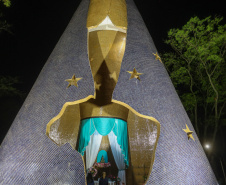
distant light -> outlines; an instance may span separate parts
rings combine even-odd
[[[209,149],[210,147],[209,143],[208,145],[207,143],[205,146],[206,149]]]

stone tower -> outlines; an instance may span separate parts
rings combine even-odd
[[[64,103],[81,99],[94,94],[93,81],[88,59],[87,50],[87,35],[86,22],[89,3],[89,0],[83,0],[78,8],[64,33],[60,39],[45,65],[40,74],[27,98],[14,121],[3,142],[0,149],[0,184],[72,184],[85,185],[85,175],[83,161],[80,154],[72,149],[70,145],[66,144],[60,147],[56,145],[45,135],[46,129],[46,125],[50,119],[57,115],[60,111]],[[147,184],[165,185],[168,184],[203,184],[215,185],[217,182],[212,170],[201,145],[195,133],[193,133],[194,140],[189,140],[186,133],[181,129],[185,129],[185,123],[192,131],[195,131],[182,105],[163,64],[152,54],[157,52],[152,39],[133,1],[134,0],[127,0],[128,27],[126,48],[117,85],[113,94],[113,99],[121,101],[127,104],[141,114],[154,117],[161,123],[161,131],[155,155],[155,159],[151,174]],[[78,84],[78,88],[72,87],[66,90],[67,84],[64,80],[70,78],[73,74],[83,78]],[[134,79],[129,80],[130,75],[126,71],[132,71],[134,67],[141,73],[140,80]]]

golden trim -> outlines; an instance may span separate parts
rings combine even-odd
[[[71,105],[80,104],[88,101],[89,100],[94,98],[93,94],[86,97],[86,98],[78,100],[71,102],[66,102],[63,106],[59,114],[55,117],[51,119],[47,125],[46,132],[46,133],[49,138],[49,133],[51,124],[55,122],[56,120],[60,119],[60,118],[63,114],[65,110],[67,107],[67,106]],[[143,115],[139,113],[127,104],[123,102],[119,101],[113,99],[112,102],[115,103],[119,104],[127,108],[131,111],[136,115],[140,117],[154,121],[159,123],[158,120],[153,117],[148,116],[144,115]]]
[[[87,21],[87,28],[90,29],[97,27],[108,15],[112,22],[116,27],[118,27],[123,29],[127,29],[127,24],[128,26],[127,19],[127,9],[125,0],[90,0],[89,8],[88,12]]]
[[[63,114],[64,113],[66,108],[68,107],[66,106],[72,105],[79,104],[87,101],[92,98],[93,98],[93,95],[89,95],[89,96],[83,99],[77,100],[73,102],[66,102],[63,106],[59,114],[55,117],[51,119],[47,125],[46,131],[46,135],[49,137],[50,128],[53,123],[59,119],[60,119],[60,118]],[[51,137],[50,139],[52,140]]]
[[[147,159],[150,159],[148,163],[150,166],[148,174],[148,178],[150,176],[154,164],[155,154],[159,138],[160,132],[160,124],[157,119],[154,118],[154,117],[143,115],[139,113],[134,109],[127,104],[123,102],[115,100],[112,100],[111,104],[115,105],[117,107],[117,106],[121,106],[129,110],[128,114],[127,114],[122,117],[124,118],[123,120],[127,121],[128,125],[128,130],[131,130],[137,123],[134,122],[135,119],[139,124],[143,124],[144,128],[155,128],[151,126],[151,125],[155,125],[157,130],[157,134],[156,139],[153,145],[153,151],[152,149],[150,150],[151,154],[148,155],[144,161],[144,164],[146,164]],[[66,110],[68,106],[72,106],[77,105],[76,107],[80,107],[79,109],[80,113],[78,112],[79,115],[76,118],[70,119],[68,119],[77,125],[80,125],[81,115],[83,111],[84,110],[81,110],[81,105],[85,103],[87,108],[88,106],[89,108],[90,103],[86,104],[92,100],[95,100],[93,95],[90,95],[86,97],[86,98],[72,102],[69,102],[65,103],[60,112],[57,116],[51,119],[47,126],[46,133],[48,137],[49,135],[52,124],[54,125],[55,121],[60,120],[64,113],[66,113],[71,110]],[[54,141],[54,140],[50,138],[55,143],[58,145],[66,144],[65,143],[66,142],[70,143],[73,149],[77,148],[76,147],[74,143],[71,143],[71,140],[67,138],[62,138],[63,141],[64,139],[64,143],[58,143]],[[76,133],[78,133],[78,135],[73,135],[73,140],[78,140],[79,135],[79,127],[75,128],[77,129]],[[128,131],[128,135],[129,139],[135,139],[134,134]],[[66,126],[66,131],[67,133],[67,129],[72,129],[69,127],[67,127],[67,123],[64,123],[64,121],[62,121],[61,126]],[[134,155],[133,157],[129,159],[131,160],[131,164],[136,163],[135,160]],[[129,168],[131,172],[132,171],[134,170],[132,164]],[[102,108],[97,105],[96,104],[96,108],[100,111],[101,109]],[[84,157],[82,157],[82,158],[84,165],[84,171],[85,169],[85,164]],[[103,117],[113,117],[111,116],[104,116],[103,114]],[[151,122],[146,122],[145,120],[149,120]],[[130,140],[128,145],[132,144]],[[108,112],[109,108],[110,107],[106,107]],[[150,148],[150,145],[147,145],[148,148]],[[134,149],[130,148],[131,152]],[[116,110],[116,113],[118,109],[119,111],[118,107]],[[147,183],[148,179],[147,179],[145,183]],[[127,115],[127,118],[123,117],[126,116]],[[151,124],[150,127],[147,126]],[[140,155],[139,152],[138,155]],[[63,131],[65,130],[60,130]],[[86,170],[85,173],[86,175]]]
[[[144,164],[146,164],[147,161],[145,160],[150,159],[150,163],[149,162],[147,163],[150,164],[150,168],[149,167],[148,177],[150,177],[150,175],[152,171],[154,163],[155,158],[155,154],[159,138],[160,134],[160,124],[157,119],[156,119],[152,117],[143,115],[134,110],[133,108],[122,102],[116,101],[114,99],[114,101],[123,105],[127,107],[135,116],[135,117],[138,116],[138,117],[134,119],[138,120],[138,124],[144,124],[142,125],[146,128],[149,128],[144,126],[146,125],[146,126],[150,124],[155,125],[157,130],[157,134],[156,139],[153,145],[154,145],[153,149],[149,151],[151,152],[151,158],[147,157],[146,159],[143,159],[145,161],[141,162],[143,161],[139,161]],[[134,120],[132,119],[131,121],[128,117],[127,121],[128,125],[128,130],[131,130],[129,131],[128,132],[129,138],[130,140],[133,136],[132,137],[130,133],[131,131],[133,132],[129,126]],[[146,124],[141,120],[142,118],[146,120],[149,120],[153,123],[148,123]],[[133,155],[133,159],[130,159],[133,166],[134,164],[134,157]],[[132,158],[132,153],[133,151],[130,151],[131,154],[130,154]],[[132,167],[131,169],[133,172],[134,168],[134,167]],[[145,182],[146,184],[149,178],[148,178]],[[150,148],[150,145],[148,145],[146,146]],[[145,158],[145,154],[144,153],[144,158]],[[138,183],[137,181],[135,184]],[[132,125],[133,126],[137,124]],[[131,142],[132,141],[128,142],[131,143]],[[138,146],[137,146],[138,148],[140,147]],[[139,155],[138,158],[140,157]],[[139,134],[138,132],[137,134]],[[145,142],[144,140],[143,142]],[[131,148],[129,149],[131,150]],[[149,150],[148,148],[147,150]],[[135,174],[134,176],[136,176]],[[130,181],[129,183],[131,183]]]
[[[139,113],[134,109],[127,104],[123,102],[119,101],[113,99],[112,102],[119,104],[127,108],[131,111],[136,115],[140,117],[154,121],[159,123],[154,117],[150,117],[150,116],[143,115]]]

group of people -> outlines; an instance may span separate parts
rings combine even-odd
[[[99,185],[108,185],[108,178],[106,176],[106,172],[103,172],[102,176],[99,180]],[[87,178],[87,185],[94,185],[94,181],[91,173],[88,173]]]

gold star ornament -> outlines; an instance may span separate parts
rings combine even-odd
[[[117,81],[117,75],[115,71],[111,74],[109,74],[110,78],[114,80],[116,83]]]
[[[134,71],[126,71],[131,74],[131,75],[130,79],[134,78],[138,78],[136,79],[140,80],[140,77],[138,77],[144,73],[138,73],[136,69],[135,70],[135,66],[133,70]]]
[[[101,84],[96,84],[98,83],[94,82],[95,89],[100,90],[100,88]]]
[[[66,87],[68,88],[73,85],[77,87],[78,87],[77,82],[83,78],[76,78],[74,74],[71,79],[66,79],[65,81],[69,82],[68,86]]]
[[[194,137],[192,135],[193,131],[191,131],[188,127],[186,123],[186,129],[181,129],[185,132],[186,132],[188,139],[189,140],[191,138],[195,141]]]
[[[153,53],[153,55],[154,55],[156,60],[158,60],[162,63],[161,59],[157,52],[155,53],[157,54]]]

